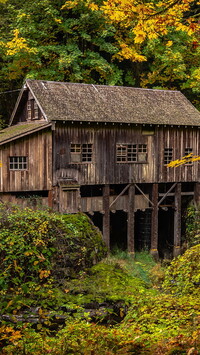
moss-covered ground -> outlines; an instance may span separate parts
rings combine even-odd
[[[1,318],[0,331],[1,354],[17,355],[65,354],[101,355],[128,354],[176,355],[181,354],[193,355],[200,353],[200,299],[199,295],[200,279],[200,245],[198,244],[189,249],[181,256],[171,262],[156,263],[147,252],[136,253],[135,258],[119,250],[108,256],[98,231],[84,215],[70,216],[61,216],[44,211],[21,210],[15,207],[1,206],[0,213],[1,273],[0,283]]]

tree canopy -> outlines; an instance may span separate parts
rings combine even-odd
[[[45,0],[27,1],[23,2],[19,0],[0,0],[0,19],[1,23],[0,36],[0,91],[18,89],[22,84],[25,78],[118,85],[123,85],[152,88],[175,89],[183,91],[196,106],[200,105],[199,99],[200,85],[200,33],[199,12],[200,4],[198,0],[153,0],[146,1],[134,0],[75,0],[65,1]]]

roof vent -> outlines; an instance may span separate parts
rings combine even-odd
[[[43,86],[46,91],[47,89],[47,88],[44,83],[45,82],[42,82],[42,86]]]

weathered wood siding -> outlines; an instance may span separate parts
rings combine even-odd
[[[193,148],[194,154],[200,154],[199,143],[199,132],[198,128],[187,128],[156,126],[154,135],[143,135],[141,126],[116,125],[90,124],[64,124],[56,124],[56,129],[54,133],[54,185],[61,178],[68,179],[72,179],[81,185],[94,184],[122,184],[131,182],[144,183],[183,181],[198,181],[200,174],[200,164],[197,162],[192,165],[175,168],[167,168],[164,164],[164,148],[173,147],[173,159],[178,159],[184,155],[185,148]],[[147,163],[116,163],[116,145],[121,143],[142,144],[147,144],[147,150],[148,154]],[[70,158],[70,143],[93,144],[93,159],[92,163],[71,163]]]
[[[6,144],[0,148],[0,161],[2,166],[0,168],[0,192],[23,191],[34,191],[47,190],[51,189],[52,181],[52,140],[51,131],[46,130],[35,133]],[[28,170],[9,170],[9,156],[28,156]]]
[[[85,197],[81,198],[81,211],[85,212],[96,211],[103,211],[103,199],[102,195],[97,197]],[[123,195],[125,196],[120,196],[114,204],[110,208],[111,211],[122,210],[126,211],[127,213],[128,199],[128,195]],[[135,195],[135,211],[138,209],[145,209],[149,207],[148,201],[141,195]],[[117,195],[113,196],[109,196],[109,204],[111,204],[117,197]],[[148,194],[147,197],[149,198]]]
[[[197,127],[187,127],[183,128],[181,127],[177,128],[173,127],[161,127],[157,133],[157,157],[158,161],[157,168],[157,182],[186,182],[199,181],[200,177],[200,164],[198,161],[190,165],[184,165],[179,167],[173,168],[167,168],[163,163],[163,155],[165,147],[173,147],[173,160],[179,159],[184,156],[185,152],[185,148],[193,148],[193,155],[200,155],[200,129]]]

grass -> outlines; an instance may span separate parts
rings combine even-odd
[[[130,276],[139,278],[148,284],[151,284],[151,279],[150,277],[151,271],[157,264],[149,253],[148,251],[136,252],[134,256],[134,257],[126,251],[123,251],[119,249],[115,248],[109,256],[104,260],[106,264],[117,264],[129,274]]]

